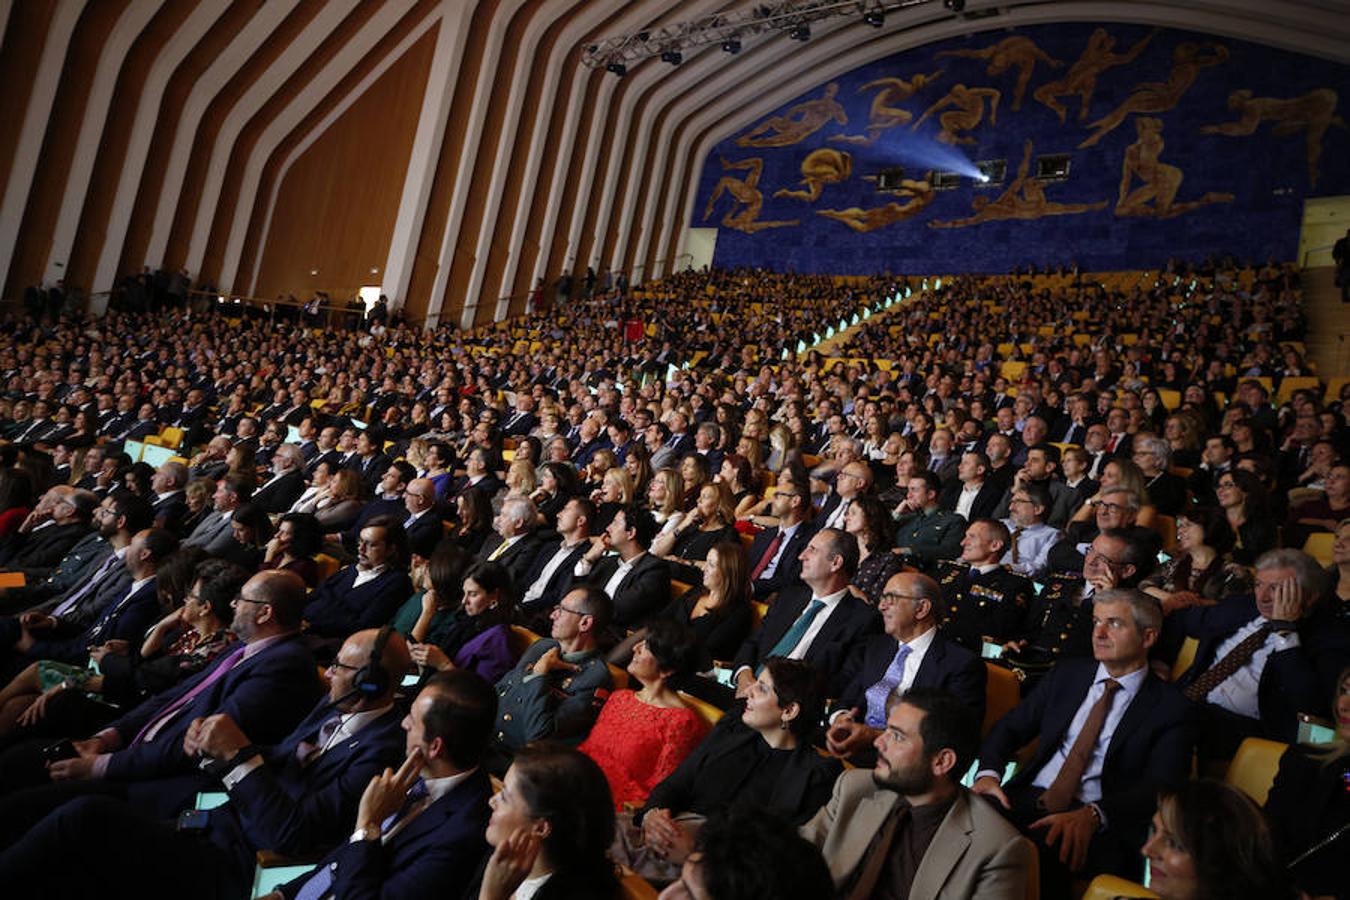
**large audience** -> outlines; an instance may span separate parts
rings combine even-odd
[[[142,292],[99,319],[34,308],[0,327],[0,879],[31,896],[87,896],[114,883],[148,896],[590,898],[749,898],[1070,897],[1103,874],[1143,882],[1163,898],[1341,896],[1350,804],[1350,412],[1303,358],[1304,318],[1297,270],[1217,260],[1128,273],[1029,271],[996,276],[831,278],[750,270],[685,272],[635,289],[606,280],[582,297],[473,331],[417,329],[381,306],[356,327],[322,328],[312,315],[249,315],[199,294]],[[254,882],[257,860],[299,865],[278,887]],[[1265,755],[1268,776],[1253,788],[1253,761]]]

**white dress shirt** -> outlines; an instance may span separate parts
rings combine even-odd
[[[562,544],[544,567],[535,581],[526,592],[521,601],[523,605],[539,599],[556,572],[566,559],[583,541],[579,541],[572,545]]]
[[[1236,714],[1253,719],[1260,719],[1259,700],[1259,684],[1265,666],[1271,654],[1300,646],[1297,633],[1283,634],[1269,633],[1261,647],[1257,649],[1247,663],[1210,691],[1206,696],[1206,701]],[[1213,661],[1217,663],[1265,623],[1266,619],[1259,615],[1218,646]]]
[[[789,526],[779,526],[782,538],[775,554],[760,575],[760,579],[771,578],[779,565],[790,541],[800,527],[802,522]],[[751,561],[752,566],[757,561]]]
[[[1129,706],[1137,695],[1148,672],[1146,665],[1126,675],[1114,678],[1122,686],[1112,702],[1101,731],[1084,772],[1077,796],[1086,804],[1098,802],[1102,798],[1101,779],[1104,760],[1115,731]],[[1034,786],[1044,789],[1051,785],[1065,762],[1075,740],[1085,725],[1091,709],[1105,692],[1105,682],[1111,678],[1104,665],[1099,664],[1093,682],[1053,755],[1033,780]]]

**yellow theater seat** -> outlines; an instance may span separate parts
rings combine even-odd
[[[1314,558],[1323,566],[1329,566],[1333,562],[1332,555],[1335,535],[1327,532],[1319,532],[1308,535],[1303,547],[1303,551]]]
[[[1082,896],[1082,900],[1114,900],[1121,897],[1128,898],[1157,898],[1158,895],[1150,891],[1142,885],[1111,875],[1100,875],[1093,879],[1089,884],[1086,891]]]
[[[1278,770],[1280,760],[1289,745],[1261,738],[1250,737],[1244,739],[1230,763],[1224,778],[1224,782],[1241,790],[1260,806],[1264,806]]]
[[[723,711],[712,704],[681,691],[679,695],[683,703],[695,713],[710,728],[716,725],[723,715]]]
[[[1011,670],[986,660],[987,679],[986,690],[986,707],[981,736],[988,735],[994,724],[1016,706],[1020,700],[1020,682],[1015,673]]]

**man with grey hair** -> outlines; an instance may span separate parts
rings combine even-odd
[[[1228,758],[1244,737],[1256,735],[1289,743],[1296,741],[1299,713],[1327,714],[1339,672],[1350,662],[1350,632],[1332,610],[1318,610],[1318,601],[1325,590],[1325,575],[1315,560],[1299,550],[1285,549],[1266,552],[1257,560],[1254,596],[1234,598],[1212,607],[1197,607],[1180,611],[1168,619],[1169,637],[1195,637],[1199,642],[1193,664],[1177,682],[1201,708],[1203,728],[1199,750],[1203,759]]]
[[[532,567],[539,545],[533,534],[538,517],[537,508],[529,497],[507,497],[494,519],[494,534],[488,537],[479,553],[479,559],[486,561],[495,561],[507,568],[517,589],[522,591],[527,587],[525,580]]]
[[[270,478],[256,489],[252,499],[253,504],[270,514],[276,515],[286,512],[304,491],[305,486],[303,453],[296,444],[283,443],[272,452]]]
[[[188,468],[183,463],[170,460],[160,465],[151,478],[151,488],[154,494],[152,505],[155,516],[154,527],[163,528],[180,537],[180,527],[188,512],[184,489],[188,479]]]
[[[1128,529],[1136,524],[1142,499],[1129,488],[1119,485],[1104,488],[1088,502],[1093,514],[1087,521],[1070,522],[1062,539],[1050,548],[1047,558],[1048,570],[1052,572],[1076,572],[1082,570],[1086,554],[1093,540],[1102,532],[1112,529]]]
[[[407,535],[409,550],[416,555],[429,558],[444,534],[443,518],[435,510],[437,498],[435,483],[428,478],[415,478],[408,481],[401,497],[407,514],[403,521],[403,527]],[[382,484],[390,480],[387,472]],[[395,471],[397,464],[388,471]]]
[[[1158,790],[1185,780],[1191,760],[1190,704],[1177,688],[1161,679],[1149,669],[1149,651],[1158,638],[1162,617],[1159,601],[1137,590],[1110,588],[1095,593],[1092,608],[1092,659],[1061,659],[1029,696],[995,724],[982,745],[973,790],[999,803],[1008,818],[1040,846],[1042,896],[1067,896],[1071,879],[1110,873],[1137,880],[1142,866],[1137,848],[1145,838]],[[1019,750],[1034,739],[1039,742],[1031,760],[1004,784],[1004,772]]]

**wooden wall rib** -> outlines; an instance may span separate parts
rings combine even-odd
[[[49,29],[57,4],[56,0],[39,0],[39,2],[22,2],[13,5],[0,50],[0,85],[6,86],[0,92],[0,122],[12,123],[9,128],[0,129],[0,191],[7,184],[20,137],[19,123],[23,122]]]
[[[427,315],[439,263],[440,250],[455,186],[459,176],[458,161],[464,146],[473,95],[483,74],[480,70],[485,52],[486,39],[498,6],[498,0],[485,0],[476,8],[467,39],[443,140],[411,275],[405,306],[409,318],[422,319]],[[444,308],[439,314],[440,321],[453,321],[453,314]],[[455,310],[462,309],[462,296]]]
[[[102,48],[128,4],[128,0],[108,0],[86,6],[72,36],[40,156],[19,231],[7,281],[2,296],[17,296],[28,285],[42,280],[67,180]]]
[[[431,61],[437,36],[434,29],[421,37],[295,161],[279,189],[255,293],[266,298],[290,291],[301,297],[318,285],[348,294],[379,278],[368,271],[384,265]],[[284,159],[290,143],[273,154],[273,160]],[[258,196],[265,199],[271,189],[263,186]],[[316,279],[310,276],[311,268],[320,271]],[[309,128],[296,129],[303,136]],[[370,54],[377,61],[383,54]]]
[[[202,118],[193,146],[175,211],[172,229],[166,246],[163,263],[164,268],[176,269],[183,266],[188,252],[198,205],[201,199],[211,155],[223,123],[239,99],[282,53],[297,51],[291,44],[323,7],[323,0],[304,0],[301,4],[284,20],[212,100]],[[155,208],[152,204],[148,209],[152,215]]]
[[[587,79],[585,98],[580,114],[581,127],[577,131],[578,148],[583,145],[587,127],[593,124],[597,111],[598,96],[606,73],[588,69],[580,69],[577,76]],[[549,244],[546,271],[558,274],[571,267],[573,261],[565,258],[569,239],[566,226],[560,225],[554,229]],[[560,207],[565,213],[575,208],[584,187],[579,183],[579,160],[574,156],[573,168],[567,174]],[[551,289],[557,275],[548,276],[548,285]]]
[[[193,11],[196,3],[175,2],[163,5],[131,46],[118,77],[100,143],[66,270],[66,277],[72,284],[88,286],[91,282],[106,233],[106,226],[117,189],[118,177],[125,161],[132,125],[151,69],[164,46]]]
[[[128,226],[120,259],[119,273],[138,272],[144,261],[153,228],[153,218],[174,141],[186,103],[198,80],[259,9],[265,0],[236,0],[197,43],[171,75],[161,103]]]

